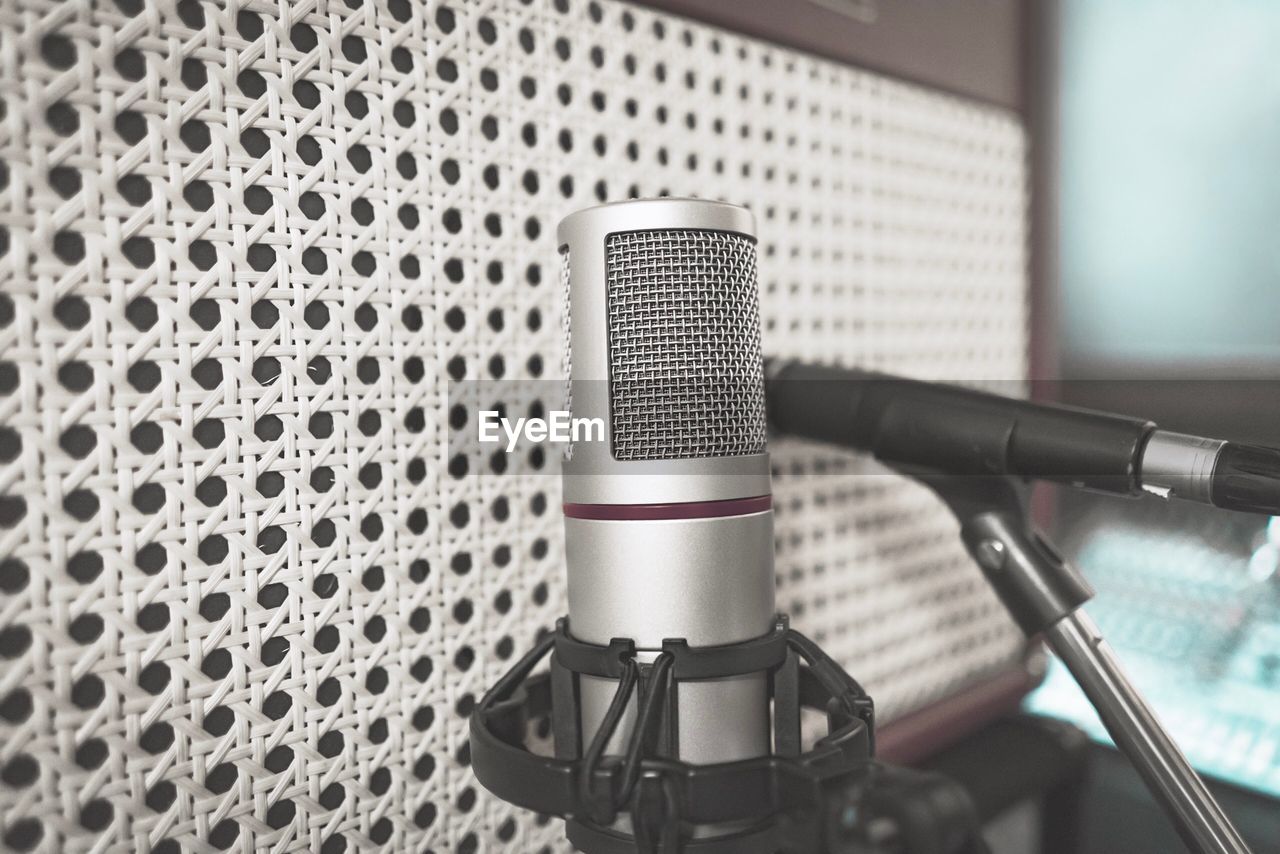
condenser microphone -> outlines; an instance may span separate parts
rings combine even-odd
[[[1280,450],[1163,430],[1144,419],[1010,398],[965,388],[851,369],[771,359],[766,373],[770,421],[781,432],[871,453],[879,460],[906,471],[954,475],[1006,475],[1048,480],[1114,493],[1184,499],[1244,512],[1280,514]]]
[[[750,212],[737,206],[693,199],[655,199],[613,203],[577,212],[562,220],[558,232],[569,318],[567,329],[573,419],[599,419],[605,426],[603,439],[575,442],[562,468],[569,631],[574,639],[603,646],[615,638],[634,639],[638,661],[653,661],[667,639],[681,639],[693,648],[734,644],[765,636],[774,628],[773,514],[771,506],[754,226]],[[678,758],[691,763],[729,762],[770,752],[770,707],[764,673],[680,685],[677,716]],[[618,682],[584,677],[579,700],[582,746],[587,746],[607,711]],[[616,733],[609,750],[617,752],[629,735],[625,724]]]
[[[569,842],[587,854],[669,851],[714,854],[775,854],[779,851],[956,852],[983,850],[972,802],[953,782],[893,770],[874,761],[874,702],[853,678],[774,609],[773,518],[766,440],[767,425],[753,218],[743,207],[691,199],[652,199],[610,204],[573,213],[558,228],[565,298],[569,420],[588,425],[565,451],[563,486],[568,614],[483,695],[471,713],[471,759],[476,778],[502,800],[564,819]],[[527,743],[532,724],[550,718],[554,755]],[[802,710],[826,718],[826,733],[808,743],[803,736]]]

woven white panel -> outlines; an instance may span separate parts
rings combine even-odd
[[[0,0],[0,825],[6,847],[48,851],[563,850],[559,827],[492,802],[468,771],[465,718],[479,693],[564,609],[557,478],[477,475],[475,462],[448,456],[444,432],[473,416],[445,404],[449,380],[558,376],[560,340],[553,229],[560,215],[601,199],[668,193],[720,198],[752,206],[759,219],[766,351],[955,379],[1021,379],[1025,371],[1025,135],[1011,115],[618,3],[281,0]],[[945,513],[919,490],[852,460],[776,444],[781,603],[871,687],[889,719],[1015,656],[1018,640],[960,553]]]

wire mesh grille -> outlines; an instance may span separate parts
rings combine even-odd
[[[41,851],[566,851],[560,826],[496,803],[477,787],[468,765],[466,717],[477,698],[564,609],[559,477],[496,475],[491,459],[451,454],[446,431],[475,428],[476,412],[448,405],[449,383],[497,378],[554,380],[560,342],[553,227],[561,216],[598,201],[670,193],[743,203],[755,213],[765,352],[948,379],[1020,379],[1025,373],[1025,133],[1009,114],[610,0],[353,1],[0,0],[0,516],[0,842]],[[955,540],[952,520],[926,493],[861,461],[782,441],[773,444],[780,605],[864,682],[887,721],[1011,660],[1019,641]]]
[[[572,360],[571,311],[571,254],[567,246],[561,248],[559,268],[560,284],[561,355],[560,368],[564,380],[561,407],[563,411],[573,413],[572,374],[571,370]],[[564,445],[562,456],[563,460],[571,459],[574,445],[570,442]]]
[[[764,453],[766,433],[755,243],[750,238],[721,232],[686,229],[626,232],[609,235],[606,242],[606,270],[611,426],[614,457],[622,461],[737,456]]]

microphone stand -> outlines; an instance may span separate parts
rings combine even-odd
[[[1249,854],[1250,849],[1128,677],[1099,630],[1081,608],[1095,593],[1085,580],[1032,525],[1027,514],[1026,488],[1010,476],[952,476],[901,467],[900,471],[924,483],[942,498],[961,524],[962,541],[1015,621],[1028,637],[1041,636],[1064,663],[1095,709],[1118,748],[1125,754],[1174,825],[1183,841],[1194,851],[1209,854]]]

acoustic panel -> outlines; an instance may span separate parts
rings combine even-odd
[[[508,809],[480,791],[468,768],[466,717],[479,695],[565,609],[556,454],[545,455],[545,475],[499,474],[499,460],[448,454],[447,432],[474,428],[476,413],[447,405],[450,382],[560,376],[562,332],[554,227],[561,214],[601,200],[672,193],[748,204],[758,216],[765,351],[953,380],[1021,379],[1026,372],[1025,133],[1014,115],[617,2],[0,0],[0,837],[9,849],[51,851],[565,851],[558,824]],[[874,692],[887,721],[1017,658],[1020,640],[963,556],[946,513],[922,491],[859,460],[775,441],[780,603]]]

